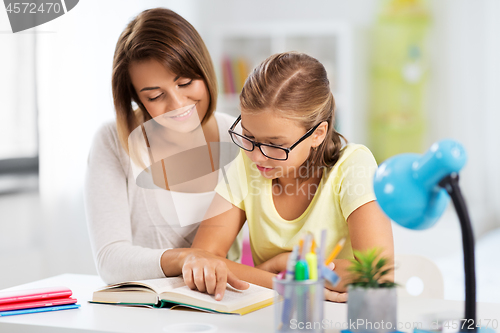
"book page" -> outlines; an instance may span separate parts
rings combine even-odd
[[[273,290],[251,284],[247,290],[238,290],[232,287],[228,283],[223,299],[220,301],[216,301],[214,296],[191,289],[185,285],[174,290],[166,292],[159,297],[162,299],[188,303],[202,307],[206,307],[222,311],[230,312],[238,309],[273,297],[275,292]]]
[[[169,291],[182,286],[185,285],[183,278],[179,276],[180,277],[174,277],[154,279],[133,281],[123,282],[109,285],[98,290],[96,292],[105,291],[113,291],[138,290],[136,291],[142,290],[146,291],[148,289],[154,292],[159,295],[163,292]]]
[[[145,280],[139,281],[135,281],[143,284],[148,286],[152,289],[158,294],[169,291],[184,286],[186,286],[182,277],[174,277],[154,279]]]

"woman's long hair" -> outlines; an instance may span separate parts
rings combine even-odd
[[[215,73],[210,55],[201,37],[191,24],[175,12],[164,8],[156,8],[143,11],[129,23],[118,39],[114,55],[112,77],[112,89],[119,139],[124,149],[129,153],[128,138],[131,132],[151,117],[139,99],[131,82],[129,67],[132,62],[155,60],[161,63],[170,71],[177,75],[192,79],[203,79],[208,89],[210,101],[207,111],[202,121],[202,125],[210,118],[216,108],[217,94],[217,85]],[[140,107],[136,110],[132,109],[132,100]]]

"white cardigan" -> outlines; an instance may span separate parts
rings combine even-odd
[[[149,279],[165,277],[160,265],[160,258],[166,249],[190,247],[200,222],[214,195],[214,191],[203,193],[187,193],[173,192],[161,189],[149,189],[137,186],[133,174],[129,156],[122,147],[118,138],[116,125],[113,121],[102,126],[96,134],[89,154],[85,185],[85,201],[87,220],[93,254],[99,274],[104,281],[111,283],[123,281]],[[215,115],[219,131],[220,142],[232,142],[227,131],[235,119],[229,115],[216,112]],[[239,259],[241,251],[241,236],[238,242],[234,243],[227,257],[233,260]],[[224,160],[231,155],[235,155],[234,151],[227,154],[220,154],[220,167],[227,165],[230,161]],[[223,146],[229,149],[239,149],[232,143]]]

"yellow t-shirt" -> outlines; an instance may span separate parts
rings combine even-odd
[[[346,220],[351,213],[359,207],[375,199],[372,182],[377,165],[372,153],[365,146],[356,144],[348,144],[342,150],[339,160],[328,172],[324,172],[318,188],[306,210],[297,218],[293,220],[286,220],[281,217],[275,208],[272,195],[272,180],[263,177],[254,164],[242,151],[229,167],[225,171],[224,178],[218,185],[215,190],[221,196],[236,206],[245,211],[249,229],[251,247],[254,263],[258,265],[283,252],[290,251],[307,232],[311,232],[318,243],[322,229],[327,229],[326,256],[330,253],[333,248],[342,237],[346,237],[346,243],[338,258],[349,259],[353,258],[353,254]]]

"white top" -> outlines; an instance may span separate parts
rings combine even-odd
[[[190,248],[198,227],[215,193],[214,191],[202,193],[185,193],[169,191],[153,186],[146,186],[138,182],[132,171],[132,164],[129,156],[120,144],[115,123],[111,122],[102,126],[96,134],[88,158],[88,166],[85,183],[85,201],[88,227],[92,249],[98,272],[103,280],[109,284],[123,281],[159,278],[165,277],[160,265],[160,259],[164,251],[171,248]],[[236,156],[238,149],[232,142],[227,131],[235,119],[228,114],[214,113],[218,126],[220,142],[229,142],[221,147],[219,166],[228,165],[232,156]],[[234,244],[228,256],[232,261],[240,258],[241,238]],[[223,153],[222,150],[233,150],[229,153]]]

